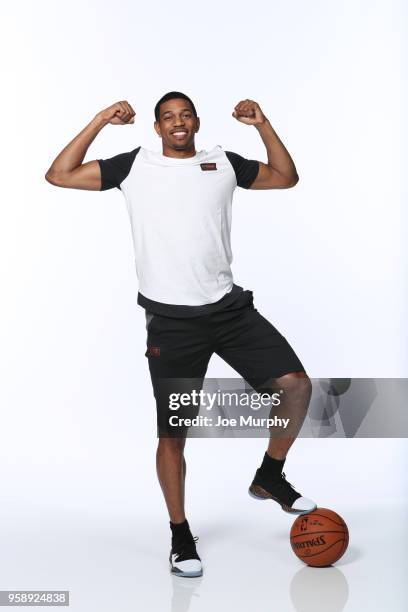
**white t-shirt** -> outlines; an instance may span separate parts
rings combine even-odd
[[[184,159],[170,157],[140,146],[130,152],[122,153],[111,158],[98,160],[101,170],[101,190],[117,187],[122,191],[127,205],[132,231],[136,270],[139,282],[139,295],[146,304],[152,302],[172,306],[201,306],[216,303],[233,289],[233,278],[230,266],[232,261],[231,242],[231,207],[234,189],[238,186],[248,189],[256,177],[259,167],[259,161],[246,159],[217,145],[209,151],[201,150],[191,157]]]

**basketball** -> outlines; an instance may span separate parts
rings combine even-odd
[[[306,564],[313,567],[325,567],[331,565],[340,559],[347,549],[349,538],[348,528],[344,520],[335,512],[329,509],[323,508],[319,508],[307,514],[298,516],[293,524],[290,533],[290,540],[292,549],[298,558]]]

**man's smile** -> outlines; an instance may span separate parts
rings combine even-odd
[[[188,131],[184,129],[179,129],[172,132],[171,133],[172,136],[179,140],[183,139],[188,135]]]

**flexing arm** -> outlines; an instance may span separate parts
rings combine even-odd
[[[240,102],[236,107],[232,115],[239,121],[256,127],[264,143],[267,150],[268,163],[259,162],[259,170],[256,178],[251,185],[249,189],[261,189],[290,188],[297,184],[299,178],[293,160],[276,133],[269,121],[265,116],[257,103],[248,99]]]
[[[59,154],[55,159],[45,175],[45,179],[50,183],[60,187],[89,190],[101,190],[101,176],[99,162],[95,160],[82,163],[89,147],[99,132],[109,123],[117,125],[121,124],[134,123],[135,112],[127,101],[122,101],[114,104],[100,112],[93,119]]]

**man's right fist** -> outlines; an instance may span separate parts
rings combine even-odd
[[[130,104],[126,101],[120,101],[103,110],[96,116],[100,118],[105,122],[117,125],[120,124],[125,124],[134,123],[135,112]]]

